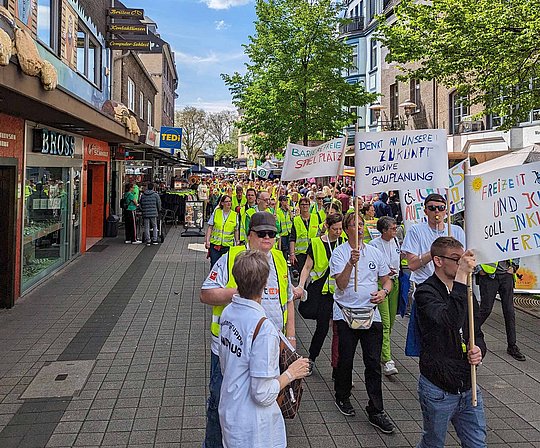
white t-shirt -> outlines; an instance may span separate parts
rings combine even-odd
[[[355,275],[355,268],[352,269],[348,284],[344,291],[340,290],[337,285],[334,294],[334,301],[345,307],[353,308],[370,307],[376,306],[370,302],[371,297],[371,293],[378,291],[378,278],[390,274],[389,265],[385,262],[383,254],[375,247],[365,244],[361,251],[360,258],[358,262],[358,275],[357,292],[354,291]],[[350,259],[352,249],[349,242],[345,242],[335,249],[330,259],[330,276],[334,277],[345,269],[346,264]],[[338,305],[334,302],[333,311],[333,320],[343,320],[343,316],[341,310]],[[374,322],[382,322],[377,308],[374,317]]]
[[[275,265],[270,251],[267,255],[270,268],[270,272],[268,281],[262,297],[262,305],[268,318],[276,327],[280,332],[283,328],[283,314],[280,303],[279,294],[279,285]],[[206,289],[225,288],[228,281],[228,253],[220,257],[213,267],[200,289]],[[218,355],[219,345],[219,338],[212,335],[212,344],[211,348],[212,352]],[[288,302],[293,300],[292,282],[289,277],[288,286]]]
[[[245,299],[235,295],[230,305],[225,308],[221,317],[221,325],[219,353],[220,363],[223,379],[218,410],[225,448],[247,447],[252,448],[286,448],[286,436],[284,420],[276,400],[279,390],[279,347],[280,337],[275,327],[267,319],[261,326],[254,342],[253,337],[254,331],[259,321],[265,314],[263,307],[253,300]],[[262,379],[271,380],[263,383]]]
[[[370,241],[369,244],[377,248],[382,253],[387,264],[397,272],[399,271],[400,265],[400,255],[401,251],[399,246],[396,242],[396,238],[393,238],[389,241],[384,240],[381,236]]]
[[[414,225],[407,231],[401,248],[402,252],[408,252],[417,256],[430,251],[432,243],[438,238],[449,234],[446,225],[443,230],[435,230],[430,227],[427,222],[422,222]],[[434,273],[434,266],[432,260],[430,262],[418,269],[411,272],[411,280],[417,284],[422,283]],[[456,225],[451,225],[452,236],[463,244],[465,249],[465,234],[462,228]]]

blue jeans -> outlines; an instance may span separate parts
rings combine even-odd
[[[203,444],[203,448],[222,448],[222,436],[219,418],[218,410],[221,386],[223,378],[220,366],[219,357],[212,352],[211,355],[210,376],[209,389],[210,394],[207,403],[207,419],[205,439]]]
[[[143,218],[144,226],[144,235],[143,242],[147,243],[151,241],[153,242],[157,242],[158,240],[158,236],[157,217],[145,217]],[[150,239],[150,227],[152,227],[152,239]]]
[[[418,393],[423,416],[423,434],[416,448],[444,448],[445,440],[449,422],[452,422],[463,448],[486,448],[486,425],[481,391],[477,388],[477,407],[471,405],[472,389],[458,394],[451,394],[439,388],[420,374],[418,386]]]

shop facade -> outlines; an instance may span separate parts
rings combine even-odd
[[[26,121],[24,186],[24,198],[22,228],[21,259],[21,293],[34,286],[81,252],[81,197],[83,161],[82,154],[83,139],[79,136],[42,126]]]

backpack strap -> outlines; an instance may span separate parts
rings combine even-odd
[[[259,332],[261,327],[263,323],[267,318],[266,317],[262,317],[258,322],[255,328],[252,340],[252,345],[254,341]]]

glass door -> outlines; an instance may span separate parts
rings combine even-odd
[[[71,258],[80,252],[80,243],[81,199],[80,181],[81,177],[81,168],[73,168],[72,170],[71,197],[72,198],[71,209]]]

